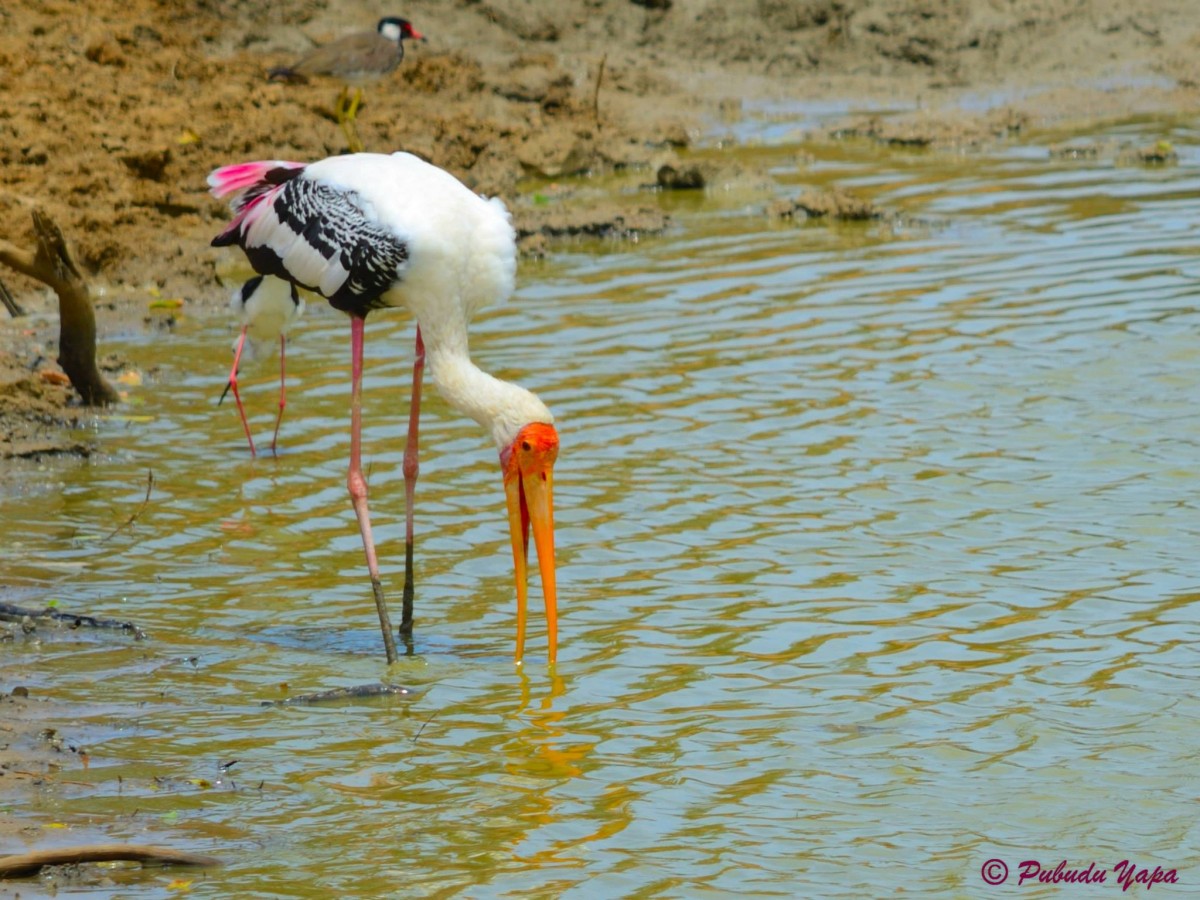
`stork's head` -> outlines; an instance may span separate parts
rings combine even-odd
[[[528,537],[532,528],[543,585],[547,618],[548,660],[555,662],[557,633],[552,486],[553,467],[558,453],[559,443],[553,417],[546,405],[531,391],[483,372],[465,354],[465,342],[452,351],[445,348],[451,341],[431,319],[421,326],[427,347],[430,372],[440,393],[452,406],[475,420],[491,434],[499,454],[505,489],[513,553],[518,604],[516,658],[519,663],[523,654],[527,592]]]
[[[504,480],[513,552],[518,605],[517,618],[516,661],[520,662],[523,654],[527,592],[527,565],[529,534],[531,526],[542,580],[546,612],[549,662],[553,664],[556,658],[557,622],[552,485],[553,467],[558,455],[559,443],[557,432],[551,423],[535,422],[520,428],[511,443],[501,447],[500,458]]]

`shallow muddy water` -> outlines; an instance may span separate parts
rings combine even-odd
[[[547,671],[540,583],[533,579],[526,665],[514,668],[511,568],[499,471],[488,438],[428,392],[418,504],[416,653],[387,669],[346,489],[348,329],[342,317],[314,303],[289,348],[289,404],[278,458],[248,458],[233,405],[215,406],[228,364],[231,323],[183,321],[174,335],[108,341],[154,374],[119,416],[95,424],[96,456],[5,477],[0,568],[20,599],[139,622],[149,640],[64,631],[0,646],[3,680],[73,704],[95,738],[92,763],[9,814],[68,825],[27,845],[103,839],[161,843],[220,856],[227,865],[204,873],[113,875],[119,896],[572,897],[878,896],[901,889],[925,896],[982,896],[988,860],[1004,861],[1012,888],[1023,860],[1109,869],[1107,892],[1117,891],[1117,862],[1177,870],[1181,893],[1200,885],[1195,768],[1200,581],[1198,455],[1200,131],[1186,124],[1145,120],[1087,136],[1046,134],[979,154],[886,150],[864,143],[800,146],[781,115],[740,135],[765,140],[735,153],[769,167],[775,183],[661,198],[676,218],[673,233],[633,245],[595,245],[523,267],[517,297],[477,321],[471,346],[481,366],[538,391],[557,415],[563,445],[555,480],[561,626],[558,670]],[[397,611],[403,567],[403,450],[412,323],[394,312],[368,320],[365,440],[380,561]],[[899,218],[868,224],[773,225],[762,213],[768,200],[832,184],[866,193]],[[383,679],[411,685],[414,697],[295,708],[262,708],[262,700]],[[268,444],[277,387],[272,361],[246,374],[244,393],[259,441]],[[1154,168],[1115,161],[1116,144],[1172,141],[1179,164]],[[1047,145],[1072,136],[1101,143],[1096,159],[1051,159]],[[142,502],[148,469],[156,479],[150,503],[131,526],[106,539]],[[1024,884],[1029,897],[1085,888]]]

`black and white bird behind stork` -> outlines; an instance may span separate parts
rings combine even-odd
[[[304,304],[294,284],[275,277],[258,275],[247,280],[232,294],[230,306],[242,323],[241,332],[233,347],[234,358],[227,385],[218,403],[222,402],[229,391],[233,392],[239,414],[252,456],[256,455],[256,449],[238,387],[238,381],[242,366],[264,356],[275,341],[279,341],[280,387],[278,410],[271,446],[272,453],[276,452],[279,430],[286,403],[286,383],[285,360],[288,328],[303,314]]]

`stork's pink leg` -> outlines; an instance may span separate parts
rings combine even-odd
[[[232,389],[239,414],[249,446],[252,457],[256,457],[256,450],[240,396],[237,380],[240,360],[246,340],[247,330],[247,325],[242,330],[237,346],[227,388]]]
[[[277,442],[280,426],[286,403],[285,355],[286,339],[286,335],[280,334],[280,393],[278,414],[271,446],[272,455],[277,455]]]
[[[420,402],[425,356],[425,350],[419,324],[416,333],[410,417],[403,467],[406,492],[406,541],[405,576],[400,633],[406,636],[411,635],[413,623],[414,583],[414,516],[415,490],[419,469],[418,447]]]
[[[382,588],[368,510],[367,487],[361,464],[361,387],[363,360],[363,340],[364,318],[351,315],[352,343],[351,449],[348,479],[348,488],[359,525],[384,641],[386,657],[389,664],[394,663],[398,658]]]

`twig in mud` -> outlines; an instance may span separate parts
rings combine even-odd
[[[0,857],[0,879],[25,877],[36,875],[43,867],[72,864],[124,860],[157,863],[165,865],[216,866],[221,864],[218,859],[208,856],[170,849],[128,844],[98,844],[69,848],[61,848]]]
[[[601,127],[599,108],[599,96],[607,58],[607,54],[603,54],[599,63],[592,101],[592,107],[594,122],[598,132]]]
[[[1,279],[0,282],[0,301],[5,307],[12,318],[18,318],[27,314],[20,305],[15,301],[7,287]]]
[[[0,621],[23,622],[27,619],[32,620],[42,619],[65,623],[74,628],[85,626],[95,628],[107,628],[116,629],[132,634],[136,640],[142,640],[147,637],[141,628],[130,622],[101,618],[85,615],[61,612],[51,608],[40,610],[19,607],[11,604],[0,602]]]
[[[154,484],[154,478],[152,470],[148,470],[148,475],[146,493],[144,498],[139,506],[129,517],[125,522],[119,525],[111,532],[99,540],[100,544],[106,542],[121,531],[131,526],[137,519],[145,509],[149,502]]]

